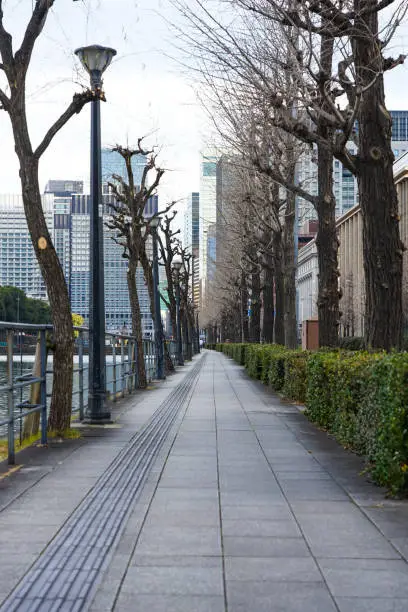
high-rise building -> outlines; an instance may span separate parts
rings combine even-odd
[[[200,187],[199,212],[200,210],[199,237],[199,266],[200,288],[200,298],[201,308],[205,308],[206,302],[207,278],[207,250],[208,244],[207,237],[209,225],[216,222],[216,195],[217,163],[219,156],[215,150],[202,151],[201,158]]]
[[[193,300],[195,304],[199,304],[199,250],[200,228],[200,194],[197,192],[193,192],[188,197],[184,218],[183,236],[182,241],[183,245],[193,257],[192,274],[193,274],[192,283]]]
[[[45,193],[51,193],[55,196],[61,196],[59,197],[69,196],[74,193],[78,193],[79,194],[83,193],[84,185],[83,181],[75,180],[66,180],[49,180],[46,185],[45,189]]]
[[[29,297],[46,300],[47,296],[45,286],[32,244],[28,229],[21,195],[0,195],[0,286],[8,285],[16,287],[24,291]],[[43,209],[47,226],[52,238],[54,238],[53,219],[54,204],[52,195],[48,194],[42,196]]]
[[[101,165],[103,189],[104,194],[109,192],[107,182],[114,182],[113,175],[121,176],[128,183],[128,178],[126,166],[124,158],[117,152],[110,149],[104,148],[101,152]],[[143,171],[145,167],[147,159],[145,155],[134,155],[132,158],[132,170],[133,172],[135,185],[140,185],[142,179]]]
[[[209,282],[214,281],[215,279],[216,268],[217,252],[217,228],[216,223],[208,225],[207,236],[207,278]]]
[[[340,217],[358,203],[358,189],[356,177],[338,160],[333,160],[334,193],[336,200],[336,217]],[[391,110],[390,113],[393,121],[392,130],[392,148],[396,160],[408,151],[408,110]],[[318,191],[317,172],[317,153],[315,149],[304,154],[298,165],[298,179],[302,186],[313,195],[317,195]],[[312,205],[301,198],[298,198],[298,210],[299,228],[306,221],[316,218],[316,213]],[[350,141],[348,148],[353,153],[357,153],[357,146]]]
[[[105,225],[111,219],[109,203],[114,200],[112,195],[104,195],[103,233],[104,237],[104,276],[106,329],[111,330],[118,330],[124,327],[131,329],[131,315],[127,283],[127,261],[123,256],[123,248],[112,239],[116,236],[116,232]],[[90,270],[89,266],[90,196],[74,195],[72,199],[71,226],[71,281],[70,290],[72,310],[82,316],[87,321],[89,312],[89,282]],[[142,318],[143,333],[150,336],[153,328],[150,310],[150,302],[147,287],[144,279],[143,270],[139,266],[136,276],[136,281]],[[146,216],[150,216],[158,211],[158,197],[153,195],[145,211]]]
[[[83,181],[69,180],[49,180],[45,188],[45,193],[53,195],[54,209],[54,245],[61,264],[68,287],[70,290],[71,280],[70,276],[71,272],[71,210],[72,196],[75,194],[83,194]]]

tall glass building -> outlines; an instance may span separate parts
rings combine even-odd
[[[117,152],[107,148],[103,148],[101,154],[102,182],[105,186],[106,191],[108,182],[113,182],[113,175],[121,176],[127,183],[127,171],[125,161],[121,155]],[[140,185],[147,158],[143,155],[136,155],[132,157],[132,169],[134,176],[135,185]]]
[[[194,259],[193,266],[193,279],[192,283],[193,289],[193,295],[194,303],[198,305],[199,299],[199,251],[200,229],[200,195],[198,192],[194,192],[188,195],[186,208],[184,216],[184,223],[182,243],[184,248],[188,249],[188,252],[192,254]]]
[[[131,315],[127,284],[127,261],[123,256],[123,248],[111,239],[116,237],[116,232],[105,226],[111,217],[109,203],[113,201],[113,195],[104,195],[103,227],[104,241],[104,275],[105,297],[106,329],[116,332],[124,327],[131,330]],[[71,225],[71,254],[70,291],[72,310],[88,320],[89,308],[89,282],[90,272],[89,265],[90,195],[73,195],[72,200]],[[149,296],[142,269],[138,267],[136,281],[142,317],[142,325],[144,334],[150,336],[153,328],[150,310]],[[158,197],[153,195],[146,208],[146,216],[150,216],[158,211]]]
[[[208,254],[208,242],[207,238],[209,226],[216,222],[216,194],[217,172],[217,164],[219,156],[215,150],[206,150],[201,153],[200,191],[199,206],[199,264],[200,294],[201,308],[205,307],[206,301],[207,284],[208,280],[207,276],[208,272],[207,264]]]

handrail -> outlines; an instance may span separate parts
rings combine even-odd
[[[20,423],[20,433],[23,419],[30,414],[39,412],[41,421],[41,444],[47,445],[48,398],[52,395],[47,393],[47,375],[52,375],[52,369],[47,369],[47,332],[52,332],[53,326],[49,324],[31,324],[0,321],[0,334],[6,334],[7,372],[7,381],[0,385],[0,392],[7,393],[7,418],[0,417],[0,427],[7,426],[8,452],[8,464],[15,464],[15,442],[16,424]],[[108,341],[105,345],[105,368],[107,392],[115,403],[119,397],[132,393],[139,387],[137,362],[138,354],[136,338],[130,335],[107,331],[105,335]],[[87,387],[85,373],[90,369],[84,355],[90,328],[74,326],[76,334],[75,342],[73,390],[72,394],[74,399],[72,412],[78,414],[80,420],[84,419],[87,403]],[[36,342],[40,362],[39,367],[40,372],[22,373],[17,374],[14,370],[14,341],[20,339],[20,350],[22,346],[21,332],[30,332],[37,335]],[[143,338],[143,351],[147,382],[151,382],[156,377],[157,369],[157,344],[152,340]],[[16,402],[15,393],[17,389],[22,393],[35,384],[40,384],[40,401],[32,404],[26,399]],[[173,364],[177,364],[177,343],[172,340],[166,340],[167,350]]]

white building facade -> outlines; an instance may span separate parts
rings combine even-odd
[[[306,320],[312,319],[317,317],[317,304],[316,304],[318,292],[318,276],[319,272],[317,250],[315,240],[313,240],[299,250],[298,258],[297,275],[298,305],[298,314],[300,323]]]
[[[46,300],[47,296],[45,286],[32,244],[30,234],[28,230],[23,204],[22,195],[0,195],[0,286],[14,286],[24,291],[29,297]],[[43,195],[42,201],[45,218],[47,226],[53,240],[54,236],[53,218],[54,206],[53,196]]]

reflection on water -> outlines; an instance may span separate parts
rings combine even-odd
[[[34,359],[34,355],[25,355],[21,356],[15,355],[13,362],[13,376],[14,380],[21,375],[32,373]],[[73,395],[73,411],[79,411],[79,384],[78,357],[74,357],[74,364]],[[29,398],[30,390],[30,386],[14,391],[14,403],[16,415],[21,413],[23,409],[17,406]],[[117,360],[116,367],[116,392],[121,392],[123,385],[123,378],[129,370],[128,364],[124,363],[123,370],[119,360]],[[107,356],[106,361],[106,373],[107,379],[106,386],[109,393],[113,392],[114,382],[114,369],[111,356]],[[6,356],[0,354],[0,386],[7,385],[7,363]],[[84,356],[83,360],[84,368],[83,377],[84,403],[85,407],[87,402],[88,382],[88,357]],[[7,416],[7,391],[0,391],[0,421],[4,420]],[[52,386],[52,356],[48,360],[47,371],[47,395],[51,394]],[[154,365],[153,360],[149,359],[146,363],[147,374],[152,378]],[[0,438],[4,438],[7,434],[7,425],[0,426]],[[18,419],[15,423],[15,429],[18,436],[22,425],[22,420]],[[50,402],[50,397],[48,397],[48,407]]]

